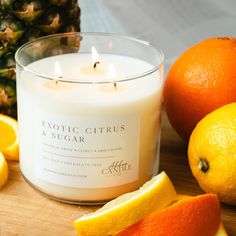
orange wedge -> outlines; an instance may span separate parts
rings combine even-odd
[[[212,194],[205,194],[194,197],[183,199],[172,205],[160,211],[157,211],[151,214],[139,222],[127,228],[118,234],[120,236],[165,236],[169,235],[180,236],[223,236],[227,235],[221,223],[220,206],[219,201],[216,195]]]
[[[4,155],[7,160],[18,160],[19,158],[19,151],[18,124],[16,120],[8,116],[0,114],[0,150]]]

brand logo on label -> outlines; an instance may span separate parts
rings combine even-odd
[[[119,161],[114,161],[109,167],[102,170],[102,174],[104,175],[108,175],[119,176],[123,173],[131,170],[131,164],[128,163],[123,161],[123,160]]]

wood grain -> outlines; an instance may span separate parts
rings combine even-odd
[[[14,162],[9,162],[10,173],[9,180],[5,186],[0,189],[0,236],[76,236],[72,222],[77,218],[86,213],[94,211],[98,207],[75,206],[54,201],[47,198],[29,186],[21,176],[18,163]],[[187,155],[186,153],[187,147],[171,128],[165,116],[164,117],[162,127],[161,158],[161,163],[160,170],[165,170],[173,182],[176,188],[179,193],[195,195],[203,193],[195,180],[192,176],[187,160]],[[222,218],[225,226],[230,236],[236,236],[236,207],[229,206],[222,204]]]

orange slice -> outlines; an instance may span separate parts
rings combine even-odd
[[[19,153],[18,128],[18,124],[16,120],[8,116],[0,114],[0,150],[5,156],[7,160],[18,160],[19,158]]]
[[[219,201],[216,195],[212,194],[205,194],[194,197],[183,199],[172,205],[160,211],[157,211],[151,214],[139,222],[127,228],[118,234],[120,236],[163,236],[169,235],[180,236],[218,236],[222,236],[228,234],[222,234],[223,230],[221,225],[221,235],[219,230],[220,226],[221,220],[220,206]]]

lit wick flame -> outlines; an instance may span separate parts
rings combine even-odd
[[[111,62],[111,64],[109,64],[108,71],[108,78],[113,81],[114,81],[113,84],[116,89],[117,87],[117,82],[116,84],[115,80],[117,76],[117,74],[114,66]]]
[[[98,64],[100,64],[100,61],[99,56],[97,52],[97,51],[94,46],[92,46],[91,51],[93,64],[93,68],[96,69]]]
[[[55,62],[54,72],[56,76],[58,79],[62,79],[63,78],[61,69],[60,65],[58,61]],[[57,79],[55,80],[56,84],[58,83]]]

